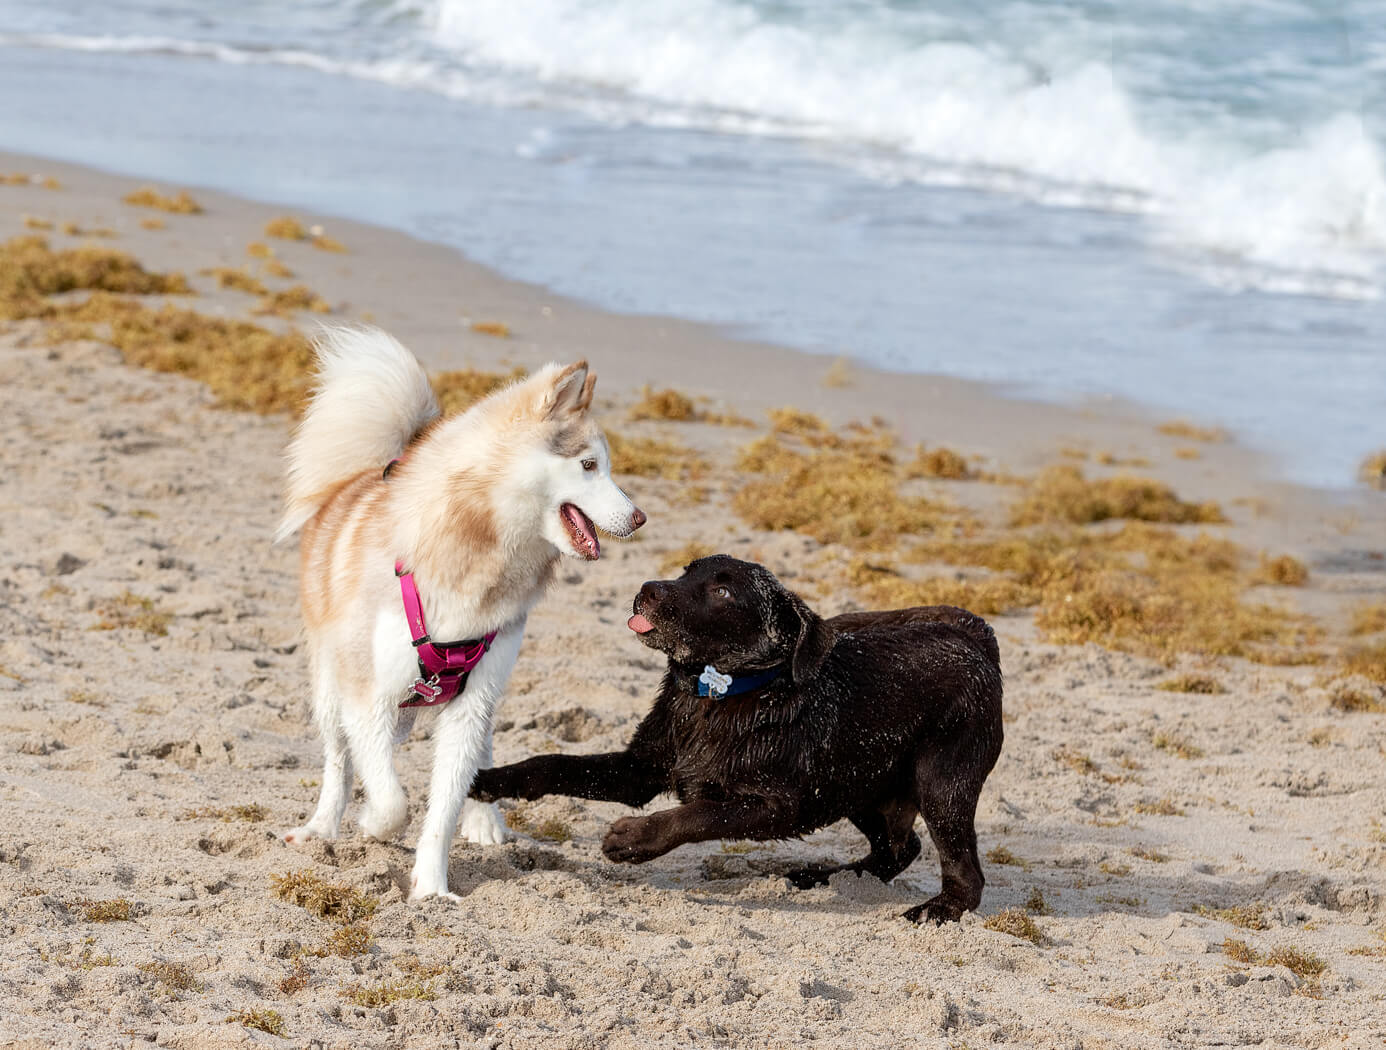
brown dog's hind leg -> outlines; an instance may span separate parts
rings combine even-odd
[[[920,809],[940,860],[942,879],[941,893],[908,911],[901,916],[915,922],[931,921],[937,924],[958,920],[963,912],[976,909],[981,901],[984,880],[977,851],[975,827],[975,809],[980,786],[973,790],[966,784],[935,776],[933,764],[926,759],[921,761],[918,776]]]
[[[853,815],[849,818],[868,840],[870,851],[866,857],[856,862],[840,865],[810,865],[787,872],[786,876],[797,888],[806,889],[827,883],[833,874],[844,871],[871,875],[887,883],[912,863],[920,853],[921,841],[912,829],[918,809],[912,800],[899,799],[888,802],[880,808],[867,810]]]

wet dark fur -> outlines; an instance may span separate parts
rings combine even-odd
[[[788,878],[805,889],[840,871],[866,872],[888,882],[921,852],[914,819],[922,814],[941,861],[942,892],[905,913],[910,920],[952,921],[980,904],[983,884],[973,820],[978,796],[1002,746],[1002,681],[996,637],[983,619],[948,605],[820,618],[763,567],[720,555],[693,562],[679,580],[645,583],[634,608],[655,626],[641,641],[668,654],[669,664],[659,695],[625,751],[589,756],[546,755],[479,773],[471,794],[485,800],[562,794],[643,806],[661,792],[675,793],[681,806],[615,821],[602,842],[610,859],[641,864],[690,841],[792,838],[847,817],[866,836],[871,852],[854,864],[797,869]],[[720,700],[697,697],[697,678],[707,663],[736,676],[783,665],[785,673],[764,689]]]

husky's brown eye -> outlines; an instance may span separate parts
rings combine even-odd
[[[597,467],[597,461],[593,458],[586,458],[581,461],[582,468],[588,472],[595,471]]]

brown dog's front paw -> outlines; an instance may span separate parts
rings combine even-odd
[[[500,790],[499,778],[495,776],[495,770],[485,769],[477,771],[469,792],[469,797],[482,802],[494,802],[507,796]]]
[[[638,817],[625,817],[614,822],[608,830],[601,846],[605,856],[612,861],[628,863],[643,863],[661,855],[668,850],[658,842],[657,829],[653,826],[650,818]]]
[[[837,866],[819,865],[812,865],[804,867],[793,869],[785,873],[785,878],[795,887],[802,890],[807,890],[819,886],[828,884],[831,876],[841,869]]]
[[[941,894],[904,912],[901,917],[918,924],[930,922],[937,926],[947,922],[954,922],[959,920],[963,912],[967,909],[957,902]]]

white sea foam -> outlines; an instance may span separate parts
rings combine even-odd
[[[1377,298],[1376,274],[1386,249],[1386,180],[1380,148],[1367,136],[1359,117],[1344,115],[1311,131],[1300,144],[1233,160],[1208,174],[1191,173],[1167,198],[1161,237],[1183,254],[1202,248],[1203,258],[1196,263],[1203,272],[1217,275],[1219,283],[1261,288],[1265,290],[1353,298]]]
[[[983,47],[922,39],[867,15],[832,26],[771,21],[755,8],[722,0],[690,0],[678,5],[654,5],[641,0],[529,0],[437,0],[429,10],[435,40],[477,62],[532,76],[554,93],[603,91],[646,103],[649,122],[700,109],[707,125],[734,131],[753,121],[762,130],[896,153],[896,161],[875,164],[898,175],[1018,192],[1044,203],[1136,211],[1149,215],[1158,241],[1221,283],[1355,297],[1376,295],[1375,276],[1386,248],[1386,179],[1380,146],[1370,138],[1358,117],[1345,112],[1272,149],[1229,141],[1225,129],[1187,127],[1176,137],[1150,132],[1110,65],[1075,53],[1049,68]]]
[[[679,5],[630,0],[398,0],[392,10],[408,27],[366,55],[360,46],[265,48],[160,36],[0,35],[0,42],[100,51],[177,53],[231,63],[274,63],[428,91],[486,104],[566,108],[600,120],[813,140],[820,154],[875,178],[986,188],[1052,205],[1139,213],[1147,218],[1152,240],[1170,259],[1222,286],[1356,298],[1375,297],[1386,246],[1386,173],[1382,150],[1355,114],[1330,113],[1301,133],[1290,120],[1268,137],[1262,123],[1240,135],[1234,121],[1152,115],[1152,101],[1124,84],[1094,29],[1048,36],[1029,47],[962,41],[943,15],[888,5],[760,6],[723,0],[684,0]]]

